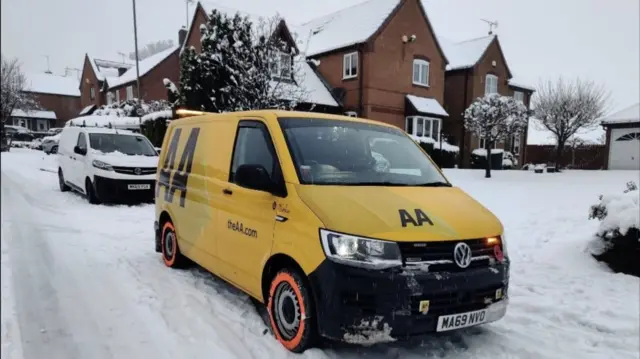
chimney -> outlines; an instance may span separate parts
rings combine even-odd
[[[182,46],[184,43],[186,39],[187,33],[187,31],[185,27],[183,27],[179,30],[178,37],[179,41],[179,45]]]

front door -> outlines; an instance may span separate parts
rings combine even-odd
[[[241,187],[234,182],[234,171],[243,164],[262,165],[273,179],[280,173],[278,160],[267,127],[262,121],[254,120],[241,120],[238,125],[228,185],[222,189],[223,195],[219,202],[218,231],[218,255],[221,261],[225,262],[224,276],[240,287],[257,296],[261,295],[261,280],[262,266],[270,255],[276,214],[274,206],[277,197],[270,193]]]

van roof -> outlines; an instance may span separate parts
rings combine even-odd
[[[112,129],[104,127],[88,127],[72,126],[68,126],[64,128],[67,129],[76,129],[83,132],[90,133],[94,133],[117,134],[132,135],[136,135],[138,134],[128,130],[114,129]]]
[[[389,127],[397,128],[397,127],[383,122],[341,115],[337,115],[321,113],[297,111],[273,110],[254,110],[252,111],[233,112],[234,115],[250,117],[253,116],[268,115],[272,115],[278,118],[296,118],[301,119],[318,118],[330,120],[338,120],[374,124]],[[211,117],[220,117],[225,115],[225,113],[206,113],[205,115],[185,117],[173,121],[171,122],[177,124],[200,120]]]

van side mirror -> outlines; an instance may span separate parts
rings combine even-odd
[[[74,149],[74,153],[85,156],[87,152],[86,149],[82,148],[78,147],[80,146],[75,146]]]
[[[234,177],[234,182],[238,185],[245,188],[268,192],[272,192],[274,185],[267,171],[262,165],[254,164],[245,164],[237,167]]]

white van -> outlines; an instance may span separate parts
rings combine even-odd
[[[83,194],[87,197],[90,203],[112,202],[153,201],[155,188],[155,178],[158,161],[158,153],[148,139],[142,135],[128,131],[94,127],[65,127],[61,134],[58,151],[58,170],[59,184],[61,191],[74,190]]]

